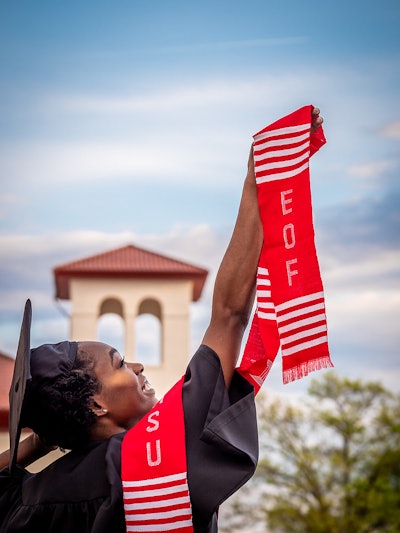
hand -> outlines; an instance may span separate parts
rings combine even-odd
[[[320,116],[320,112],[319,108],[314,107],[312,111],[312,119],[311,130],[311,134],[316,132],[315,131],[322,125],[324,119]]]

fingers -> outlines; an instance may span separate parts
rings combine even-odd
[[[320,109],[316,107],[314,107],[312,111],[312,116],[311,133],[314,133],[318,127],[320,127],[323,122],[323,119],[320,115]]]

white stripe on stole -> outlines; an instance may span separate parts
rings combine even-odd
[[[269,272],[267,268],[259,266],[257,270],[257,275],[264,275],[269,276]],[[263,280],[266,281],[270,281],[268,280]]]
[[[321,290],[320,292],[314,293],[296,298],[278,305],[276,306],[277,310],[277,312],[293,307],[309,302],[314,301],[318,299],[323,299],[324,295],[324,294]]]
[[[291,156],[305,150],[310,146],[310,142],[306,142],[299,146],[291,148],[279,150],[269,151],[258,155],[254,155],[254,159],[256,162],[263,161],[277,157]],[[308,151],[307,154],[308,156]]]
[[[260,134],[256,136],[256,141],[262,140],[273,137],[281,135],[286,135],[294,133],[302,132],[310,130],[310,126],[309,122],[304,124],[279,128],[273,130],[269,130]]]
[[[186,471],[176,474],[150,479],[130,481],[123,481],[124,504],[125,518],[127,526],[127,531],[149,533],[161,531],[171,531],[192,526],[192,513]]]
[[[271,291],[269,290],[257,290],[257,296],[260,298],[267,298],[271,297]]]
[[[169,483],[175,481],[182,480],[186,480],[186,472],[182,472],[175,474],[161,477],[135,481],[123,481],[123,487],[142,487],[148,485],[152,485]]]
[[[279,146],[284,146],[294,144],[293,137],[288,138],[284,138],[267,141],[260,143],[257,136],[257,140],[254,146],[254,152],[259,158],[258,152],[265,150],[269,148],[273,148]],[[294,137],[297,143],[309,139],[309,130],[307,132],[301,135]]]
[[[275,310],[275,308],[273,302],[259,302],[257,306],[258,310],[266,310],[268,309],[276,311]]]
[[[261,311],[258,311],[257,314],[259,318],[265,320],[269,320],[276,321],[276,314],[274,313],[269,313]]]
[[[145,533],[149,533],[163,531],[169,531],[183,528],[192,526],[192,520],[185,520],[183,521],[179,521],[168,524],[163,524],[141,525],[126,525],[126,530],[129,532]]]
[[[291,159],[287,159],[283,161],[276,161],[271,163],[261,164],[257,166],[257,171],[259,172],[276,169],[286,168],[297,165],[304,161],[309,159],[309,150],[307,152],[296,158]]]
[[[307,330],[304,330],[295,334],[287,336],[288,337],[283,337],[285,345],[304,338],[309,337],[315,335],[319,333],[323,333],[327,331],[327,326],[325,325],[321,325]]]
[[[164,520],[173,518],[178,517],[191,516],[191,509],[187,507],[188,508],[184,508],[166,511],[161,512],[139,513],[131,514],[127,515],[127,520],[130,522],[137,522],[153,520]]]
[[[156,508],[158,509],[164,507],[175,506],[185,504],[190,504],[190,498],[189,495],[175,498],[171,498],[163,500],[153,501],[144,502],[142,501],[138,503],[129,503],[124,504],[124,509],[127,511],[134,511],[143,509]]]
[[[155,489],[144,490],[132,491],[124,490],[124,496],[129,499],[151,497],[162,496],[167,494],[171,494],[179,492],[183,492],[187,487],[187,483],[182,483],[182,484],[170,487],[163,487]]]
[[[326,310],[323,298],[323,291],[311,294],[303,296],[283,303],[276,306],[278,327],[281,340],[281,348],[283,356],[290,355],[327,342],[327,334],[326,317],[325,312],[316,314],[302,319],[304,315]],[[292,334],[289,332],[302,328],[302,330]],[[282,323],[288,321],[290,322],[282,326]],[[315,303],[318,299],[323,301]],[[290,344],[294,345],[287,347]]]
[[[308,318],[291,323],[284,326],[279,327],[279,332],[280,334],[285,333],[288,331],[313,324],[319,322],[325,321],[326,317],[325,313],[320,313],[322,314],[315,315]]]
[[[269,272],[267,268],[262,267],[258,267],[257,274],[256,286],[257,304],[257,314],[259,319],[276,321],[275,307],[272,301],[271,296],[271,290],[267,290],[266,291],[265,287],[271,288],[271,282],[269,278]],[[260,301],[260,297],[261,298],[269,299],[269,301]]]
[[[324,302],[320,302],[320,303],[299,309],[294,310],[296,311],[288,312],[282,315],[278,315],[277,318],[278,324],[296,317],[306,314],[325,309],[325,307]]]
[[[260,184],[277,180],[281,180],[293,177],[301,173],[309,167],[308,159],[305,164],[298,168],[290,171],[275,173],[260,177],[256,177],[256,182],[258,185]],[[256,171],[257,174],[257,168]]]
[[[290,348],[285,348],[287,349],[282,348],[282,356],[292,355],[293,354],[313,347],[322,344],[326,343],[328,339],[326,335],[320,337],[294,346]]]

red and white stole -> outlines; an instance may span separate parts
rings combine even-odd
[[[310,184],[309,159],[326,141],[322,127],[318,128],[314,134],[310,133],[313,106],[305,106],[278,120],[254,135],[253,152],[259,206],[264,236],[264,242],[260,257],[257,276],[257,305],[244,351],[240,368],[240,373],[255,386],[256,392],[261,387],[281,347],[282,354],[283,382],[287,383],[305,376],[312,371],[333,366],[329,356],[325,307],[323,288],[315,246]]]
[[[154,533],[163,531],[185,533],[193,533],[192,514],[187,478],[185,435],[182,395],[183,376],[176,384],[153,408],[149,413],[127,432],[122,442],[121,455],[121,470],[126,528],[127,532],[139,532]]]

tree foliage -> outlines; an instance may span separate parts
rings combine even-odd
[[[378,383],[365,383],[340,378],[333,372],[326,372],[322,379],[312,381],[305,399],[299,399],[296,405],[282,400],[271,400],[265,395],[259,398],[260,462],[254,479],[234,503],[236,517],[244,516],[248,528],[250,518],[249,501],[253,501],[264,523],[264,531],[288,533],[392,533],[400,531],[400,397],[393,395]]]

